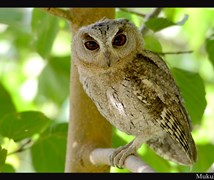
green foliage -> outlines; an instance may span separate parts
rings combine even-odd
[[[42,11],[38,9],[34,9],[32,19],[32,29],[35,34],[35,44],[37,52],[44,58],[46,58],[49,56],[53,43],[58,32],[58,22],[57,18],[48,14],[44,12],[40,12]]]
[[[1,8],[0,15],[0,23],[1,23],[14,26],[19,26],[23,25],[23,19],[25,15],[23,10],[22,12],[22,9],[18,8]]]
[[[210,144],[206,144],[204,145],[199,145],[197,146],[198,150],[198,159],[197,163],[193,168],[193,172],[206,172],[210,167],[214,161],[214,156],[211,155],[211,152],[214,152],[214,145]]]
[[[148,35],[144,37],[145,46],[144,47],[145,49],[155,52],[160,52],[158,53],[162,52],[162,47],[160,43],[154,35]]]
[[[67,136],[68,124],[66,123],[61,123],[59,124],[55,124],[51,125],[44,133],[43,132],[37,142],[33,145],[31,149],[32,161],[34,167],[37,172],[64,172],[65,159],[66,151]]]
[[[182,95],[184,99],[184,103],[191,118],[195,125],[196,123],[199,125],[203,115],[203,114],[207,104],[206,102],[205,95],[205,89],[204,85],[203,80],[198,73],[194,73],[189,71],[181,70],[182,69],[172,68],[171,71],[181,91]]]
[[[44,104],[52,102],[61,108],[68,97],[69,88],[70,56],[64,53],[64,57],[51,56],[51,49],[58,33],[59,27],[58,19],[38,9],[34,9],[29,15],[26,9],[10,9],[0,10],[0,22],[9,25],[1,34],[2,42],[8,41],[10,48],[16,51],[8,51],[8,55],[1,58],[0,62],[2,65],[0,69],[0,142],[1,147],[0,158],[0,171],[5,172],[14,172],[19,170],[15,166],[17,160],[12,158],[13,164],[7,162],[7,159],[11,159],[10,153],[15,154],[19,158],[19,152],[26,151],[31,151],[33,171],[44,172],[64,172],[67,129],[67,122],[54,125],[50,122],[55,122],[55,119],[64,119],[64,116],[60,116],[60,110],[57,115],[50,118],[42,112]],[[32,102],[26,99],[25,95],[34,91],[30,83],[28,90],[24,93],[20,93],[24,84],[37,80],[38,88],[34,97],[31,94]],[[32,13],[31,25],[32,29],[30,31],[30,23],[22,26],[21,22]],[[12,139],[16,143],[8,146],[8,139]],[[47,156],[48,162],[41,156],[45,154]],[[14,26],[17,21],[17,17],[20,25]],[[10,13],[9,17],[5,16],[5,13]],[[65,28],[61,24],[61,29]],[[44,151],[43,147],[47,147]],[[38,55],[42,57],[40,59]],[[26,141],[31,143],[25,143]],[[0,56],[2,56],[1,51]],[[31,48],[28,47],[37,47]]]
[[[166,18],[161,17],[159,18],[152,18],[149,20],[145,22],[145,25],[149,28],[153,30],[155,32],[159,31],[168,27],[176,25],[183,25],[187,19],[188,18],[187,14],[186,16],[184,16],[183,20],[176,23],[173,22]]]
[[[211,35],[206,39],[206,50],[208,54],[209,59],[211,62],[214,68],[214,28],[213,31]]]
[[[39,77],[38,92],[36,99],[38,102],[43,101],[49,100],[60,105],[61,105],[68,96],[69,94],[69,89],[64,87],[69,87],[69,83],[70,65],[70,56],[65,56],[67,57],[51,57],[45,67],[41,73]]]
[[[1,147],[0,145],[0,172],[1,172],[3,167],[4,167],[7,154],[7,150],[2,148]]]
[[[0,105],[0,118],[2,118],[5,114],[9,113],[14,112],[16,111],[15,107],[13,103],[10,95],[1,83],[0,84],[0,95],[1,93],[0,100],[1,104]]]
[[[1,168],[3,169],[0,169],[0,172],[9,173],[15,173],[15,171],[16,171],[12,165],[8,164],[3,164],[5,165]]]
[[[14,140],[15,142],[20,141],[27,138],[31,137],[35,134],[41,132],[48,125],[50,120],[43,114],[41,112],[27,111],[26,112],[14,113],[8,114],[4,116],[4,117],[0,119],[0,132],[2,136],[7,137]]]
[[[32,172],[63,172],[65,164],[66,145],[68,124],[67,119],[66,109],[68,109],[70,69],[70,53],[66,52],[64,47],[70,47],[70,42],[65,40],[70,39],[70,30],[64,19],[56,17],[38,9],[18,8],[5,8],[0,10],[0,106],[0,172],[18,172],[24,169],[27,169]],[[208,138],[201,137],[200,133],[212,134],[212,128],[206,128],[211,124],[214,117],[212,111],[214,104],[208,97],[214,97],[214,80],[214,74],[213,70],[214,62],[214,50],[213,31],[207,37],[206,34],[214,27],[213,16],[213,10],[201,8],[194,9],[190,8],[164,8],[160,16],[149,20],[144,24],[151,30],[144,37],[145,48],[155,52],[182,51],[187,49],[191,49],[195,52],[187,56],[175,54],[171,55],[165,54],[164,58],[169,66],[185,101],[185,105],[192,120],[193,128],[193,133],[198,149],[198,161],[193,167],[192,172],[206,171],[214,161],[212,154],[214,149],[211,140]],[[157,155],[145,145],[140,148],[139,153],[143,160],[158,172],[190,172],[189,167],[180,166],[165,160]],[[143,26],[144,20],[143,16],[117,9],[116,14],[116,18],[126,18],[132,21],[139,27]],[[112,139],[112,146],[117,147],[131,141],[133,137],[127,135],[115,129]],[[149,13],[152,8],[130,8],[128,9],[142,14]],[[112,168],[112,172],[129,172],[125,169]],[[26,160],[20,155],[25,152],[28,153]],[[23,162],[30,160],[31,163],[26,166]],[[181,21],[177,21],[180,17],[184,17]],[[177,27],[177,32],[172,30]]]

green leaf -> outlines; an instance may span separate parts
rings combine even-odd
[[[151,51],[156,52],[162,52],[162,47],[159,41],[154,36],[148,35],[144,37],[145,44],[144,48]]]
[[[124,18],[129,20],[132,21],[132,14],[130,13],[125,12],[119,9],[116,14],[116,19],[120,18]]]
[[[175,8],[165,8],[164,7],[163,12],[167,19],[171,20],[172,21],[173,21],[176,15],[177,11],[177,9]]]
[[[61,124],[56,124],[52,126],[48,129],[42,134],[37,142],[33,145],[31,149],[32,161],[34,167],[37,172],[64,172],[65,162],[66,147],[67,141],[67,137],[68,123],[59,123]]]
[[[145,151],[143,155],[141,155],[142,158],[144,162],[150,165],[155,171],[162,172],[170,172],[168,171],[172,168],[171,167],[169,163],[170,162],[164,159],[158,155],[146,145],[144,145],[145,147],[142,146],[141,148],[145,148]]]
[[[15,173],[15,168],[10,164],[4,164],[4,165],[1,170],[2,172],[7,173]]]
[[[52,46],[59,29],[58,21],[57,18],[44,12],[39,9],[35,9],[33,10],[32,21],[32,29],[35,34],[36,39],[35,44],[37,51],[43,58],[47,58],[49,55],[51,51]]]
[[[193,167],[193,172],[197,172],[201,171],[202,172],[206,172],[210,167],[214,161],[214,156],[212,156],[212,155],[214,151],[214,145],[210,144],[206,144],[208,145],[199,145],[197,146],[198,152],[198,159],[196,163]]]
[[[37,97],[36,97],[38,102],[43,101],[51,100],[59,105],[61,105],[68,96],[69,94],[70,71],[70,56],[65,56],[67,57],[59,57],[61,58],[54,57],[49,60],[46,66],[43,70],[39,77],[38,92]]]
[[[0,84],[0,103],[1,101],[0,106],[0,118],[1,118],[6,114],[13,112],[17,111],[16,110],[15,107],[13,103],[10,95],[1,83]]]
[[[208,54],[209,59],[213,66],[214,68],[214,32],[213,32],[210,36],[210,37],[207,38],[205,44],[206,46],[206,50]],[[213,30],[214,31],[214,28]]]
[[[16,142],[32,136],[37,133],[39,133],[46,128],[50,121],[43,113],[35,111],[25,111],[27,112],[14,113],[8,114],[4,116],[4,117],[0,119],[0,131],[1,135],[12,139]]]
[[[171,71],[181,91],[182,95],[182,96],[184,99],[184,103],[191,118],[194,123],[200,123],[202,117],[207,104],[205,97],[206,93],[205,92],[205,88],[204,83],[202,79],[198,73],[195,73],[183,70],[176,68],[172,68]]]
[[[114,127],[113,126],[112,133],[113,131],[112,136],[112,147],[115,148],[116,148],[123,145],[127,144],[127,141],[126,141],[117,134],[116,131],[117,129]]]
[[[139,26],[141,22],[140,21],[139,17],[136,15],[132,13],[126,12],[120,9],[118,9],[116,15],[116,19],[121,18],[127,19],[128,20],[132,22],[137,26]]]
[[[0,13],[0,23],[14,26],[21,26],[23,23],[25,16],[25,9],[17,8],[1,8]]]
[[[0,146],[0,173],[2,170],[2,168],[5,164],[5,162],[7,154],[7,150],[3,148]]]
[[[170,26],[176,25],[176,24],[169,20],[165,18],[153,18],[149,19],[149,20],[145,22],[145,24],[147,27],[155,32],[159,31]]]
[[[159,31],[168,27],[176,25],[183,25],[186,21],[188,19],[188,15],[184,15],[184,18],[180,21],[176,23],[173,22],[166,18],[160,17],[156,18],[152,18],[145,22],[145,24],[147,27],[155,32]]]
[[[208,170],[211,166],[214,161],[214,156],[212,155],[214,151],[214,145],[210,144],[205,144],[201,145],[197,145],[198,157],[198,158],[195,164],[193,165],[192,170],[193,174],[195,172],[207,172]],[[178,168],[180,172],[184,172],[184,167],[180,166]]]

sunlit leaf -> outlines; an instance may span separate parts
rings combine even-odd
[[[205,172],[209,171],[208,170],[211,166],[214,161],[214,156],[212,156],[212,155],[214,151],[214,145],[209,144],[205,144],[203,145],[197,145],[198,158],[196,162],[192,167],[192,171],[190,169],[189,172]],[[180,172],[183,172],[184,171],[184,167],[180,166],[178,168]]]
[[[206,102],[205,95],[205,88],[204,83],[202,79],[199,74],[175,68],[174,67],[171,71],[181,91],[182,95],[182,96],[184,99],[184,103],[191,118],[194,123],[200,123],[202,117],[207,104]]]
[[[10,95],[1,83],[0,84],[0,118],[1,118],[6,114],[13,112],[17,111],[16,110],[15,107],[13,103]]]
[[[193,167],[193,172],[199,172],[199,171],[203,172],[207,172],[210,167],[214,161],[214,156],[212,156],[212,154],[214,151],[214,145],[208,144],[206,145],[199,145],[197,146],[198,152],[198,159],[196,163]]]
[[[166,18],[161,17],[153,18],[152,18],[145,22],[145,24],[147,27],[155,32],[159,31],[165,28],[176,25],[183,25],[186,21],[188,19],[188,15],[185,15],[183,19],[180,21],[176,23],[173,22]]]
[[[25,111],[27,112],[14,113],[8,114],[4,116],[4,117],[0,119],[0,134],[3,136],[13,139],[14,141],[18,141],[28,138],[37,133],[39,133],[46,128],[50,121],[43,113],[35,111]]]
[[[147,51],[148,50],[155,52],[162,52],[162,47],[160,43],[157,39],[156,37],[149,35],[148,35],[144,37],[144,41],[145,45],[144,47]]]
[[[164,7],[163,12],[167,19],[172,20],[170,21],[174,21],[174,20],[176,13],[176,8],[165,8]]]
[[[67,132],[68,124],[66,123],[63,123],[52,126],[44,132],[37,142],[35,143],[31,149],[32,158],[32,162],[34,167],[37,172],[64,172],[65,160],[66,149],[67,137]]]
[[[132,19],[132,14],[121,10],[119,8],[116,14],[116,18],[123,18],[127,19],[131,21]]]
[[[145,24],[147,27],[155,32],[159,31],[170,26],[176,25],[176,24],[169,20],[165,18],[151,18],[151,19],[145,22]]]
[[[70,58],[71,57],[68,56],[64,57],[59,57],[61,58],[54,57],[49,60],[46,66],[43,70],[39,78],[37,101],[47,100],[47,99],[60,105],[68,96],[69,94],[69,90],[70,70]]]
[[[39,9],[35,9],[33,10],[32,21],[32,29],[35,34],[35,40],[37,52],[44,58],[47,58],[49,55],[54,41],[56,36],[59,29],[58,20],[55,16],[51,16],[50,14],[44,12]]]
[[[0,23],[9,25],[14,26],[21,26],[24,22],[25,15],[26,15],[24,11],[22,10],[24,9],[18,8],[1,8],[0,11]]]
[[[209,59],[213,66],[214,68],[214,31],[213,34],[209,35],[211,36],[207,38],[206,41],[206,50],[208,54]]]

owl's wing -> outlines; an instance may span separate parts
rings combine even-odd
[[[142,53],[143,56],[149,58],[149,60],[155,64],[163,71],[168,74],[170,74],[169,68],[168,68],[166,64],[161,57],[157,54],[153,52],[148,50],[144,50]]]
[[[132,62],[127,75],[132,83],[133,94],[137,97],[140,102],[147,108],[150,115],[155,122],[160,125],[166,133],[170,135],[173,140],[178,142],[191,159],[191,161],[195,161],[196,157],[196,152],[193,140],[190,133],[191,129],[191,122],[182,101],[181,95],[179,90],[169,70],[164,61],[157,55],[151,52],[147,51],[138,55]],[[155,143],[151,143],[154,149]],[[175,145],[173,146],[179,149],[179,146]],[[170,141],[165,141],[167,142],[161,142],[164,144]],[[175,152],[175,150],[172,151]]]
[[[139,60],[142,64],[142,69],[140,70],[139,77],[141,79],[142,85],[146,90],[147,88],[146,92],[150,91],[154,93],[155,94],[151,97],[153,98],[157,96],[162,102],[164,104],[171,107],[175,106],[175,109],[177,109],[180,111],[176,113],[178,113],[182,114],[182,117],[186,123],[184,124],[188,124],[190,129],[192,129],[191,122],[190,118],[185,108],[183,103],[183,99],[181,96],[178,86],[177,86],[175,81],[172,76],[170,71],[166,64],[162,58],[156,54],[150,51],[144,51],[140,57]],[[148,73],[144,72],[148,71]]]

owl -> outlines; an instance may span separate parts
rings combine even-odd
[[[142,144],[146,144],[160,156],[165,159],[183,165],[191,166],[196,162],[197,156],[197,149],[191,134],[191,121],[185,108],[181,94],[177,85],[171,74],[169,69],[163,59],[155,53],[144,49],[143,39],[142,35],[136,26],[126,19],[107,19],[105,18],[93,24],[80,28],[78,32],[74,35],[72,46],[73,61],[78,70],[80,81],[86,93],[95,104],[98,110],[114,127],[127,134],[135,137],[129,144],[116,148],[109,158],[110,165],[115,167],[124,168],[124,162],[129,155],[135,155]]]

